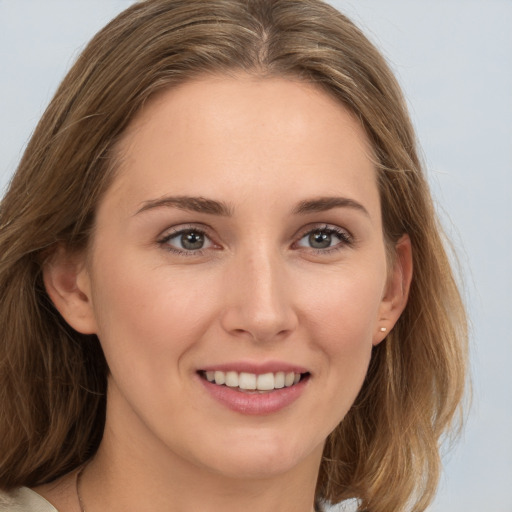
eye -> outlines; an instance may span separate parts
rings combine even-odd
[[[340,228],[332,226],[324,226],[326,227],[312,229],[303,235],[300,239],[297,244],[300,247],[305,247],[317,250],[334,250],[353,243],[352,236],[346,231]]]
[[[186,228],[171,233],[167,235],[158,242],[163,245],[170,251],[180,253],[200,253],[202,249],[207,249],[213,246],[213,243],[205,233],[205,232],[197,228]]]

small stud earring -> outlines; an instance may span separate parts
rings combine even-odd
[[[387,328],[385,327],[381,327],[380,330],[382,332],[386,332],[387,330]]]

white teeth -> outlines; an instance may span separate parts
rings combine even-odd
[[[274,376],[274,388],[276,389],[280,389],[284,387],[285,385],[285,373],[283,372],[277,372]]]
[[[272,373],[265,373],[267,374],[262,374],[258,375],[257,380],[257,389],[265,391],[274,389],[274,374]]]
[[[292,385],[293,385],[295,376],[294,372],[287,372],[285,376],[285,386],[288,387]]]
[[[239,385],[239,380],[238,373],[234,371],[228,371],[230,372],[226,372],[225,379],[225,384],[229,387],[238,387]]]
[[[255,390],[257,386],[257,378],[255,374],[245,373],[247,372],[241,372],[239,375],[239,385],[240,389],[249,390]]]
[[[280,389],[284,387],[289,387],[299,382],[302,374],[293,372],[281,372],[261,374],[257,375],[252,373],[231,371],[225,372],[217,370],[218,371],[206,371],[205,376],[208,381],[220,385],[225,385],[232,388],[239,388],[243,390],[247,390],[270,391],[274,389]]]

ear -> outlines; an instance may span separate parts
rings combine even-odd
[[[91,287],[90,278],[86,268],[84,255],[72,253],[60,246],[43,265],[43,279],[46,290],[55,307],[70,326],[80,333],[87,334],[96,334],[97,328],[91,298]]]
[[[382,341],[392,329],[403,311],[407,303],[413,271],[413,263],[411,242],[409,236],[406,234],[400,238],[395,247],[395,252],[393,264],[389,274],[383,298],[380,305],[374,337],[373,344],[376,345]]]

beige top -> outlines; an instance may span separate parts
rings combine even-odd
[[[26,487],[20,487],[7,493],[0,491],[0,512],[58,512],[56,508],[51,505],[48,501],[34,491]]]

